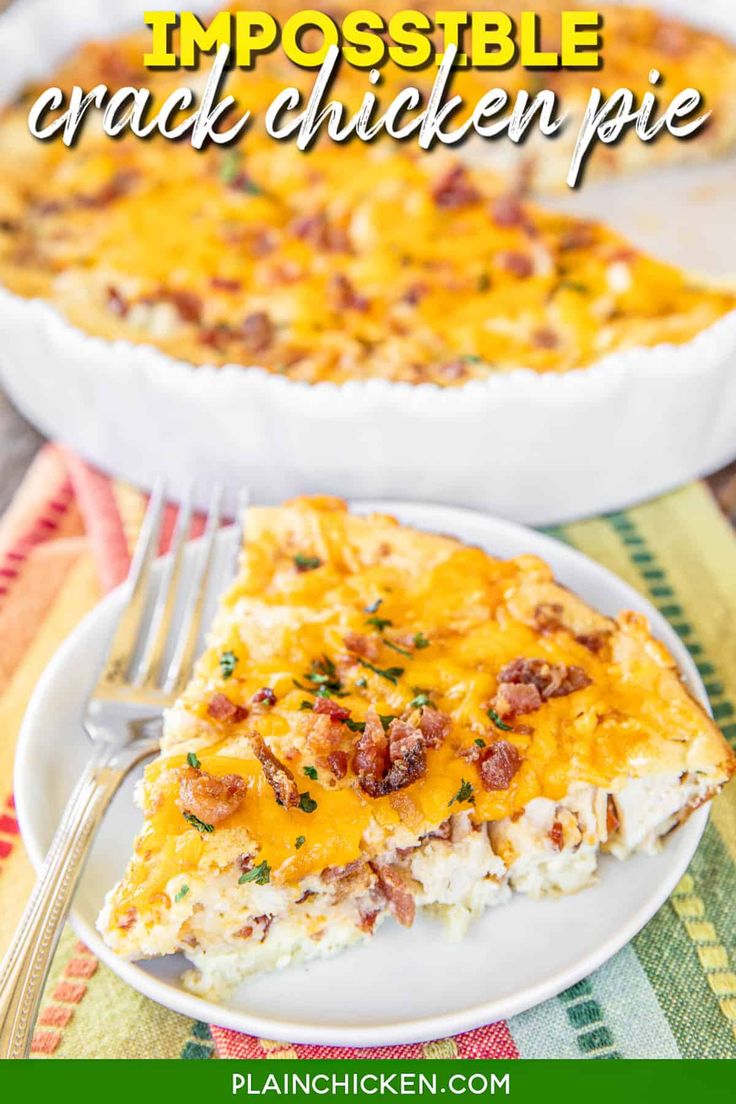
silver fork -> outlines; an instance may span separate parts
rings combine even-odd
[[[182,597],[182,557],[192,518],[191,493],[181,504],[168,561],[155,579],[151,570],[157,555],[165,503],[163,485],[153,491],[129,574],[127,599],[96,686],[86,705],[83,724],[93,746],[93,754],[69,800],[30,899],[0,971],[0,1058],[22,1058],[28,1055],[38,1009],[53,954],[96,830],[116,791],[132,768],[159,749],[163,709],[172,702],[191,674],[212,569],[214,540],[221,521],[222,487],[213,489],[206,526],[188,593]],[[171,650],[170,635],[179,609],[178,630],[168,666],[164,659]]]

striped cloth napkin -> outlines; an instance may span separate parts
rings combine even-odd
[[[733,784],[715,803],[707,831],[690,869],[669,900],[643,931],[605,966],[558,997],[512,1019],[451,1038],[418,1045],[352,1050],[279,1043],[196,1022],[164,1009],[128,988],[67,930],[56,956],[33,1046],[33,1055],[46,1058],[123,1057],[206,1059],[211,1058],[417,1057],[448,1058],[736,1058],[736,910],[736,789]],[[103,593],[123,579],[146,502],[140,493],[93,470],[55,445],[42,450],[0,526],[0,775],[0,887],[0,955],[7,946],[34,880],[19,834],[10,790],[15,739],[30,693],[56,648]],[[707,685],[716,717],[731,740],[736,739],[736,537],[705,487],[697,483],[637,509],[555,529],[552,533],[608,566],[652,599],[687,644]]]

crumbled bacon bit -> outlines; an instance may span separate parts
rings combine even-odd
[[[129,193],[138,177],[138,172],[132,169],[127,169],[119,172],[96,193],[77,196],[74,202],[77,206],[85,208],[104,208],[117,199]]]
[[[357,291],[347,276],[342,273],[335,273],[330,278],[328,285],[328,292],[334,306],[339,310],[353,310],[364,312],[369,308],[369,301],[367,297]]]
[[[504,666],[499,673],[499,684],[494,707],[501,715],[531,712],[543,702],[555,697],[565,696],[590,685],[591,680],[583,669],[575,665],[551,664],[545,660],[519,657]],[[537,691],[538,702],[534,704],[536,700],[533,690]],[[520,687],[526,688],[522,695]]]
[[[563,231],[559,240],[559,247],[561,251],[568,251],[589,248],[594,243],[596,234],[596,227],[594,223],[581,221],[572,224]]]
[[[239,279],[220,276],[211,276],[210,283],[213,288],[219,290],[233,292],[239,291],[242,287],[242,283]]]
[[[341,881],[352,876],[360,870],[364,864],[362,860],[358,859],[341,866],[328,867],[324,869],[321,876],[323,880],[329,883],[333,883],[337,881]]]
[[[250,925],[245,925],[235,932],[234,935],[235,938],[241,938],[246,939],[251,937],[253,933],[253,927]]]
[[[452,829],[451,824],[451,820],[449,817],[433,830],[427,833],[424,838],[433,839],[450,840]]]
[[[337,722],[342,722],[349,719],[351,711],[332,699],[324,697],[318,697],[313,706],[313,712],[317,714],[323,714],[327,715],[333,720]]]
[[[243,853],[238,856],[237,863],[242,873],[247,873],[253,868],[253,856],[248,853]]]
[[[534,712],[541,706],[543,699],[536,686],[504,682],[500,682],[493,703],[493,708],[502,717],[507,718]]]
[[[560,603],[539,603],[534,610],[534,624],[538,631],[545,634],[557,631],[565,627],[562,620],[564,613],[564,606]]]
[[[356,741],[353,760],[353,768],[360,778],[382,778],[388,764],[388,740],[381,721],[375,708],[371,706],[367,712],[364,729]]]
[[[491,212],[494,220],[498,226],[506,228],[522,227],[526,221],[525,207],[519,195],[512,193],[507,193],[496,198],[492,203]]]
[[[560,341],[560,336],[551,327],[540,327],[535,329],[532,335],[532,342],[535,347],[542,349],[555,349],[559,347]]]
[[[259,311],[250,314],[245,317],[240,328],[240,337],[247,351],[253,354],[261,353],[267,350],[273,342],[275,334],[273,323],[267,312]]]
[[[183,289],[169,289],[163,297],[173,305],[182,321],[189,323],[199,323],[202,316],[203,304],[200,296],[193,292]]]
[[[275,917],[271,914],[265,914],[254,917],[254,922],[262,926],[262,933],[259,941],[262,945],[266,938],[271,925]]]
[[[200,343],[206,345],[219,351],[222,351],[230,340],[232,340],[233,333],[229,326],[222,323],[218,323],[213,325],[200,327],[197,337]]]
[[[373,909],[365,912],[361,910],[358,912],[360,917],[358,926],[364,931],[372,935],[376,921],[380,913],[380,909]]]
[[[439,746],[449,733],[452,722],[449,715],[433,708],[423,707],[419,723],[426,747],[435,748]]]
[[[607,259],[610,262],[615,263],[619,262],[628,263],[636,259],[638,255],[636,249],[629,245],[618,246],[608,252]]]
[[[347,753],[343,750],[337,750],[328,754],[328,765],[332,773],[337,780],[341,779],[346,776],[348,765],[348,758]]]
[[[214,719],[220,721],[226,721],[232,723],[239,723],[245,720],[248,715],[248,711],[246,707],[237,705],[228,698],[225,694],[218,692],[213,695],[208,704],[207,711],[208,715]]]
[[[426,770],[426,747],[437,747],[448,733],[451,722],[447,715],[433,709],[424,710],[420,718],[419,727],[399,718],[392,719],[386,734],[375,710],[372,706],[366,717],[365,729],[357,741],[353,764],[362,789],[372,797],[383,796],[401,789],[420,778]]]
[[[296,904],[300,904],[305,902],[310,898],[317,895],[315,891],[305,890],[303,894],[297,899]]]
[[[253,194],[257,194],[260,190],[251,176],[246,171],[240,171],[233,176],[227,183],[227,187],[232,190]]]
[[[549,832],[549,837],[555,850],[560,851],[562,850],[564,841],[563,832],[563,827],[560,821],[555,820]]]
[[[459,164],[447,170],[435,184],[432,192],[433,198],[438,207],[445,209],[456,209],[476,202],[481,199],[481,194],[469,178],[467,170],[463,165]]]
[[[418,282],[409,286],[400,297],[400,301],[409,305],[413,306],[417,305],[429,290],[426,284]]]
[[[129,930],[137,920],[138,912],[135,907],[131,907],[121,914],[118,920],[117,926],[123,930]]]
[[[599,654],[605,647],[610,637],[610,632],[601,630],[595,632],[579,634],[575,636],[575,640],[593,654]]]
[[[614,798],[610,793],[607,798],[606,823],[608,838],[620,828],[620,821],[617,808]]]
[[[548,634],[560,630],[572,632],[563,622],[564,608],[561,603],[541,603],[534,610],[534,625],[541,634]],[[603,629],[585,633],[575,634],[574,639],[594,654],[599,653],[605,646],[610,636],[610,631]]]
[[[252,704],[257,704],[262,703],[271,707],[275,705],[277,700],[275,692],[269,687],[263,687],[254,693],[251,699]]]
[[[533,259],[527,254],[514,251],[508,251],[497,254],[496,259],[499,266],[509,273],[521,279],[525,279],[530,277],[534,274],[535,268]]]
[[[499,740],[482,750],[479,766],[482,783],[485,789],[493,792],[507,790],[511,781],[521,767],[522,757],[516,746],[505,740]]]
[[[361,788],[372,797],[384,796],[401,789],[415,781],[424,774],[426,767],[425,743],[421,731],[405,721],[396,719],[391,722],[388,732],[388,769],[385,774],[370,774],[358,771]]]
[[[295,236],[309,243],[318,249],[329,252],[351,252],[350,240],[345,230],[331,224],[323,212],[317,212],[296,219],[291,225],[291,229]]]
[[[377,639],[355,632],[349,632],[343,637],[343,641],[348,651],[365,659],[373,661],[377,660],[380,654],[380,645]]]
[[[129,304],[118,289],[112,285],[107,287],[106,291],[107,301],[107,308],[111,313],[120,318],[124,318],[128,314],[129,308]]]
[[[219,777],[202,770],[193,768],[184,768],[180,773],[179,800],[182,809],[193,815],[206,824],[216,825],[236,811],[245,797],[246,783],[242,776],[235,774],[227,774]]]
[[[274,791],[277,803],[286,808],[298,807],[300,798],[298,788],[292,774],[276,757],[265,744],[261,738],[254,738],[252,745],[254,753],[261,765],[266,779]]]
[[[389,865],[372,867],[377,876],[380,888],[389,903],[392,912],[399,923],[403,926],[408,927],[412,926],[415,917],[416,907],[414,898],[408,887],[401,871],[396,867]]]
[[[259,229],[249,228],[247,232],[248,234],[250,251],[254,257],[265,257],[275,250],[277,245],[277,240],[272,231],[267,228],[263,228]]]
[[[391,722],[388,730],[389,748],[389,758],[391,763],[397,763],[406,760],[419,749],[424,750],[425,742],[421,730],[406,721],[396,719]]]

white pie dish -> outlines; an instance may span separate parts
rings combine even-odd
[[[186,993],[179,980],[184,964],[178,956],[147,963],[127,963],[116,957],[102,942],[93,925],[105,893],[125,865],[140,818],[132,802],[132,779],[108,814],[84,874],[73,917],[76,930],[98,956],[138,991],[181,1013],[260,1036],[296,1042],[350,1046],[389,1045],[451,1035],[517,1013],[557,993],[591,972],[623,946],[662,905],[689,863],[707,820],[707,809],[698,810],[655,858],[639,855],[624,863],[604,857],[599,884],[575,896],[540,902],[521,897],[484,915],[462,943],[446,943],[437,924],[422,918],[409,933],[387,924],[371,943],[336,958],[259,977],[242,986],[226,1003],[213,1004]],[[103,644],[119,610],[123,594],[115,592],[90,614],[60,650],[39,683],[23,725],[16,761],[15,792],[23,837],[34,865],[40,865],[67,795],[89,749],[79,724],[83,700],[93,678]],[[701,681],[684,646],[660,615],[630,587],[579,553],[537,533],[467,511],[416,504],[359,503],[357,510],[380,509],[421,528],[449,533],[504,557],[530,551],[548,559],[560,581],[607,614],[631,607],[649,616],[654,632],[672,652],[694,693],[707,704]],[[223,560],[231,553],[232,537],[226,531],[218,540]]]
[[[0,377],[12,400],[44,433],[63,442],[106,471],[148,488],[162,473],[175,488],[196,475],[205,486],[219,479],[234,487],[247,484],[262,501],[276,501],[300,491],[451,502],[537,525],[618,509],[719,468],[736,455],[736,389],[732,385],[736,353],[736,311],[685,345],[637,349],[611,356],[584,370],[542,376],[524,368],[451,389],[378,380],[310,385],[276,376],[256,367],[195,368],[150,346],[94,338],[72,325],[42,300],[25,300],[0,287]],[[25,0],[0,17],[0,32],[6,63],[0,76],[0,101],[14,95],[27,79],[42,76],[67,50],[85,38],[142,25],[143,0]],[[681,0],[668,6],[697,16],[696,7]]]

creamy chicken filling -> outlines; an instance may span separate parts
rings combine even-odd
[[[462,938],[470,922],[491,906],[506,903],[515,891],[536,897],[574,893],[595,882],[600,851],[625,859],[634,851],[656,852],[664,836],[713,793],[713,781],[696,774],[654,776],[630,781],[617,795],[587,784],[574,784],[562,802],[541,798],[530,801],[521,815],[490,824],[473,825],[469,813],[457,814],[410,846],[396,846],[372,861],[359,860],[306,879],[296,887],[239,885],[227,871],[203,885],[193,911],[179,931],[178,944],[196,968],[184,978],[189,989],[214,996],[229,990],[250,975],[333,954],[353,944],[367,940],[389,916],[410,927],[420,907],[443,919],[450,938]]]

